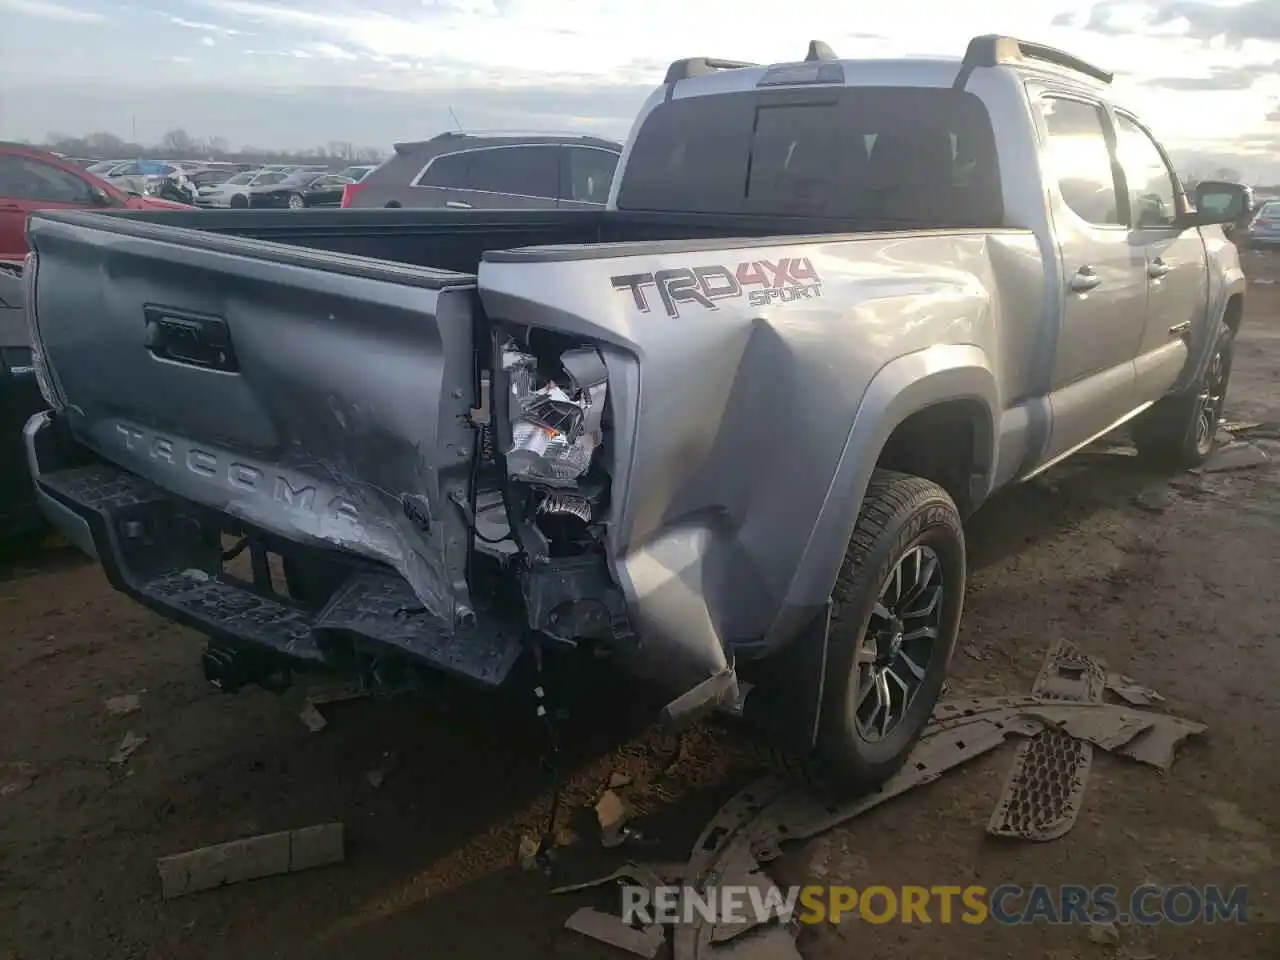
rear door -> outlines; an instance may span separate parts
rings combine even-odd
[[[1187,363],[1189,343],[1195,333],[1202,333],[1207,320],[1208,272],[1206,251],[1199,230],[1175,227],[1181,196],[1179,183],[1161,148],[1135,118],[1121,112],[1115,112],[1118,152],[1130,199],[1132,242],[1144,250],[1148,280],[1148,297],[1145,323],[1136,360],[1137,395],[1140,402],[1156,401],[1172,386]]]
[[[1128,200],[1119,181],[1109,117],[1101,103],[1075,95],[1050,93],[1039,98],[1039,117],[1052,214],[1062,262],[1060,321],[1049,384],[1052,421],[1048,445],[1039,464],[1062,457],[1126,416],[1137,406],[1134,363],[1145,322],[1147,290],[1146,253],[1143,243],[1135,242],[1128,227]]]
[[[559,202],[560,208],[579,209],[589,209],[603,207],[607,201],[619,155],[615,152],[596,147],[576,146],[566,146],[561,149],[561,168]]]
[[[36,210],[96,207],[92,185],[86,180],[38,158],[17,154],[0,154],[0,260],[21,261],[27,252],[25,233],[27,216]]]

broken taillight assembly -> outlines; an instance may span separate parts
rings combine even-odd
[[[502,349],[501,363],[510,393],[508,406],[511,425],[511,442],[504,454],[509,479],[571,489],[585,475],[602,440],[602,423],[607,395],[607,374],[603,359],[595,348],[575,348],[560,354],[554,378],[541,375],[537,357],[520,351],[511,340]]]
[[[353,206],[353,202],[359,191],[363,189],[367,185],[360,183],[351,183],[344,185],[340,208],[349,208]]]

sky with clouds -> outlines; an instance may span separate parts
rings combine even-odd
[[[1255,178],[1280,177],[1280,0],[1102,0],[1093,4],[1058,0],[906,0],[870,5],[824,0],[792,5],[762,0],[225,0],[0,0],[0,137],[41,139],[50,131],[82,134],[102,129],[150,143],[177,126],[198,137],[223,136],[233,143],[285,148],[319,145],[338,140],[385,148],[398,139],[417,139],[453,126],[450,110],[470,129],[578,130],[623,139],[637,108],[672,59],[701,54],[768,62],[799,59],[811,38],[826,39],[842,57],[959,55],[974,33],[1005,33],[1060,46],[1118,72],[1117,96],[1140,113],[1181,157],[1184,165],[1229,164]]]

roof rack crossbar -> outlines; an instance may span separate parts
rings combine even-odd
[[[1059,49],[1041,44],[998,35],[984,35],[971,39],[964,57],[963,64],[966,68],[989,67],[1031,60],[1036,60],[1084,74],[1105,84],[1113,83],[1114,74]]]
[[[675,61],[669,66],[664,79],[664,84],[671,84],[694,77],[706,76],[718,71],[761,66],[756,63],[708,57],[694,57]]]

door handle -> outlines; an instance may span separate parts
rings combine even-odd
[[[447,208],[458,209],[472,209],[472,205],[463,201],[452,200],[446,201],[445,205]]]
[[[1160,258],[1157,258],[1148,265],[1148,275],[1153,279],[1159,279],[1169,274],[1173,269],[1171,265],[1167,264]]]
[[[1184,321],[1168,327],[1168,332],[1171,338],[1177,339],[1188,336],[1192,331],[1192,323],[1189,321]]]
[[[1069,285],[1072,292],[1081,293],[1091,291],[1100,285],[1101,279],[1091,267],[1087,265],[1081,267],[1071,279]]]

